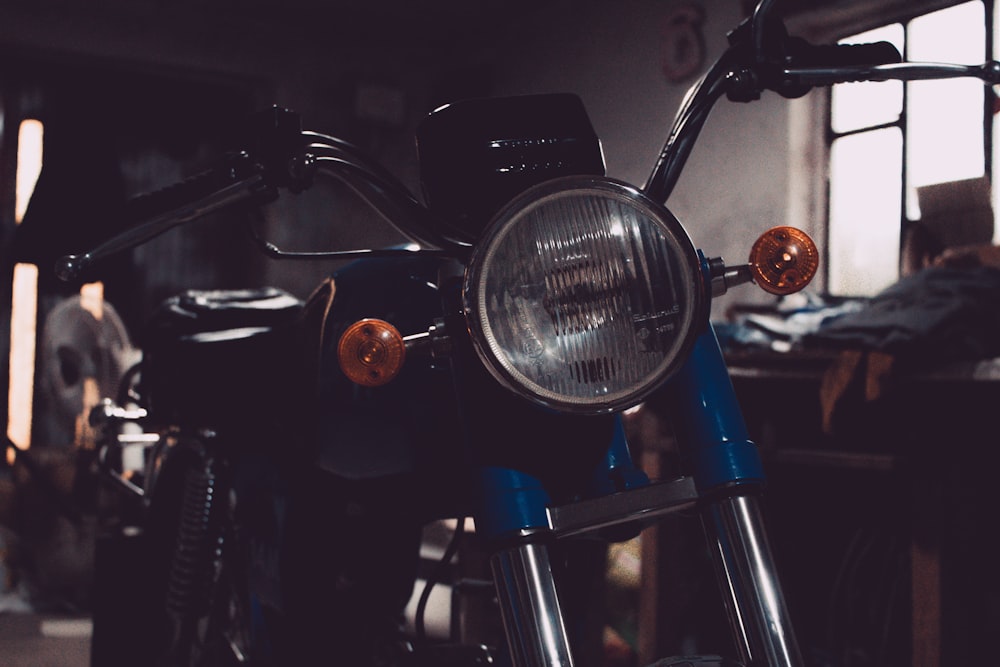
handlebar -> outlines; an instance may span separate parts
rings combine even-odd
[[[97,261],[150,240],[172,227],[238,203],[265,203],[277,197],[280,188],[297,192],[308,188],[317,169],[346,184],[397,230],[428,252],[463,257],[470,246],[442,235],[432,213],[386,170],[345,141],[320,134],[302,131],[296,114],[276,107],[262,115],[250,142],[252,149],[229,158],[221,168],[194,177],[174,187],[134,199],[125,206],[124,217],[135,226],[89,251],[60,259],[55,271],[62,280],[75,280]],[[715,103],[725,94],[731,101],[748,102],[759,98],[768,89],[787,97],[801,97],[813,87],[849,82],[977,77],[988,84],[1000,84],[1000,63],[991,61],[978,66],[904,62],[895,47],[888,43],[816,46],[788,35],[782,23],[771,18],[773,0],[760,0],[751,16],[729,34],[729,47],[703,77],[690,89],[673,121],[669,135],[643,190],[656,201],[666,202]],[[274,258],[344,258],[411,253],[400,249],[289,253],[261,240],[263,250]]]
[[[757,100],[766,89],[789,98],[801,97],[814,87],[852,82],[900,80],[904,81],[970,77],[977,78],[989,85],[1000,84],[1000,63],[993,60],[980,65],[904,62],[896,47],[886,41],[870,44],[813,45],[800,38],[789,36],[781,22],[772,20],[769,15],[773,0],[760,0],[752,16],[729,34],[729,47],[702,78],[690,89],[675,118],[669,135],[643,190],[657,201],[666,202],[673,190],[696,140],[714,105],[724,95],[736,103]]]
[[[467,251],[467,246],[444,237],[435,231],[437,227],[429,211],[383,167],[345,140],[318,133],[301,131],[297,113],[275,107],[256,116],[252,136],[246,141],[254,148],[227,156],[219,167],[200,173],[172,186],[131,199],[116,213],[126,230],[82,254],[64,256],[56,262],[55,273],[63,281],[75,281],[99,261],[142,244],[174,227],[239,204],[261,205],[276,200],[282,188],[297,192],[310,188],[317,172],[323,172],[346,185],[406,237],[423,247],[425,252],[458,256]],[[264,252],[274,258],[314,259],[351,258],[371,255],[375,252],[385,255],[412,254],[412,250],[388,249],[383,251],[357,250],[300,253],[283,251],[270,243],[255,237]]]
[[[787,80],[799,85],[818,86],[826,86],[842,83],[865,81],[887,81],[892,80],[909,81],[967,77],[978,78],[988,85],[1000,85],[1000,62],[990,61],[979,65],[962,65],[938,63],[922,63],[912,62],[878,65],[859,65],[823,68],[801,68],[784,70],[783,75]]]

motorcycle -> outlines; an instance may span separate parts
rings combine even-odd
[[[732,633],[735,664],[786,667],[803,664],[767,538],[760,500],[765,478],[759,454],[748,434],[708,315],[710,300],[751,281],[775,295],[801,290],[817,270],[819,253],[808,236],[789,226],[768,230],[753,244],[747,263],[731,266],[694,248],[683,226],[665,206],[710,111],[720,98],[749,103],[769,89],[789,99],[837,82],[970,76],[1000,84],[1000,63],[971,66],[906,63],[891,44],[814,46],[787,34],[770,0],[763,0],[729,36],[730,46],[686,96],[650,176],[642,188],[605,176],[601,145],[578,98],[565,94],[461,101],[431,112],[416,132],[423,203],[373,160],[342,139],[302,130],[296,114],[276,107],[259,116],[243,150],[229,155],[219,168],[128,203],[124,215],[138,224],[88,252],[62,259],[56,272],[75,281],[109,256],[224,207],[266,205],[284,191],[303,192],[322,174],[345,184],[414,243],[399,247],[311,253],[287,252],[258,237],[262,250],[274,259],[353,259],[304,302],[278,289],[185,293],[165,303],[154,317],[129,391],[95,410],[102,465],[124,494],[97,562],[106,612],[95,616],[94,664],[151,655],[164,665],[333,663],[394,665],[509,663],[523,667],[582,664],[588,630],[577,623],[587,576],[574,570],[574,551],[628,536],[668,514],[694,509],[703,518]],[[421,525],[438,518],[456,518],[456,536],[470,517],[487,556],[506,645],[449,646],[400,636],[398,619],[416,580]],[[620,414],[656,393],[663,394],[687,470],[679,478],[653,482],[634,464]],[[660,660],[657,664],[733,665],[714,655]]]

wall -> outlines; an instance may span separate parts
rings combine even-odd
[[[375,151],[387,166],[414,189],[418,187],[410,133],[417,120],[436,103],[458,95],[570,91],[581,95],[604,145],[609,175],[642,185],[665,139],[671,118],[690,82],[668,83],[661,70],[664,26],[670,12],[682,3],[668,0],[487,2],[480,15],[458,3],[435,3],[439,13],[408,10],[403,22],[333,13],[307,14],[321,4],[298,0],[281,4],[289,10],[277,15],[264,3],[122,2],[107,0],[83,8],[58,0],[38,0],[32,3],[12,1],[0,8],[0,48],[27,50],[57,59],[87,58],[142,69],[176,72],[209,80],[239,79],[255,90],[260,104],[273,102],[300,110],[308,127],[349,137]],[[710,120],[669,205],[707,254],[742,262],[756,235],[773,225],[786,223],[788,180],[787,142],[789,103],[770,94],[759,102],[742,106],[722,100]],[[271,226],[276,240],[298,246],[318,242],[351,247],[370,238],[387,243],[399,237],[348,201],[337,212],[324,206],[321,222],[305,228],[298,222],[317,219],[318,198],[286,207],[283,224]],[[703,0],[707,63],[725,47],[725,32],[740,20],[742,3],[735,0]],[[330,266],[307,266],[268,262],[262,279],[303,294]],[[359,89],[373,83],[400,103],[399,116],[390,120],[359,116],[353,108]],[[770,299],[748,286],[726,300]]]
[[[604,145],[608,174],[642,186],[646,180],[667,137],[671,120],[691,82],[669,83],[661,68],[668,17],[680,3],[632,0],[609,12],[606,2],[564,2],[532,27],[523,27],[529,36],[510,35],[499,92],[524,93],[564,89],[580,94]],[[688,229],[696,245],[709,256],[721,256],[732,263],[744,262],[756,235],[777,224],[787,224],[789,102],[769,92],[753,104],[735,104],[724,99],[717,104],[667,205]],[[699,76],[726,46],[726,33],[742,20],[741,3],[734,0],[708,0],[700,4],[705,8],[704,34],[707,56]],[[732,300],[771,300],[759,290],[748,286],[728,295],[713,311],[718,316]],[[807,228],[808,221],[796,220],[794,224]]]

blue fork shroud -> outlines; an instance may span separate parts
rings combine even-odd
[[[701,497],[736,486],[763,484],[763,469],[756,445],[750,440],[714,329],[709,324],[696,341],[688,359],[666,388],[670,392],[671,418],[686,463]],[[481,469],[479,510],[476,518],[477,532],[487,538],[499,538],[548,527],[546,511],[550,498],[541,481],[529,474],[508,468],[489,467]],[[591,495],[600,495],[623,490],[649,482],[631,460],[620,416],[616,422],[615,434],[601,469],[595,477]]]

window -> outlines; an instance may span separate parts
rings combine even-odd
[[[987,125],[986,88],[977,78],[930,81],[840,84],[831,89],[829,124],[828,290],[835,295],[871,296],[899,279],[903,230],[922,217],[919,192],[926,186],[989,176],[992,129]],[[842,44],[886,40],[896,45],[907,60],[969,64],[981,64],[988,56],[986,6],[981,0],[974,0],[843,38]]]
[[[13,269],[11,299],[7,436],[18,448],[25,449],[29,446],[32,422],[36,332],[38,267],[32,264],[18,263]],[[44,128],[40,120],[26,119],[20,123],[17,142],[17,165],[15,177],[15,223],[21,222],[40,173],[42,161]],[[8,461],[14,452],[7,451]]]

